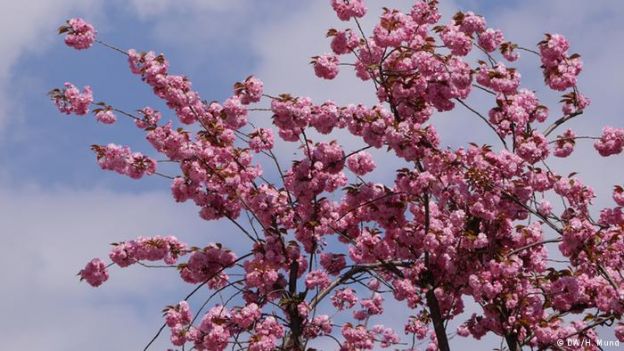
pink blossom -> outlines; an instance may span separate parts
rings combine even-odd
[[[166,310],[165,315],[166,324],[171,328],[179,324],[184,325],[189,325],[192,319],[192,316],[189,305],[186,301],[182,301],[175,306],[171,306]]]
[[[234,253],[224,248],[218,244],[211,244],[200,250],[198,250],[192,253],[187,263],[180,272],[181,275],[184,280],[190,283],[200,283],[213,280],[218,280],[220,278],[219,274],[226,268],[230,267],[234,264],[236,257]]]
[[[511,94],[515,93],[519,85],[520,79],[520,74],[514,69],[505,67],[503,63],[498,63],[492,70],[483,65],[479,69],[478,74],[476,79],[479,84],[492,89],[497,92],[505,94]]]
[[[504,39],[502,31],[495,29],[489,28],[479,34],[478,39],[479,44],[485,51],[490,52],[494,51],[503,43]]]
[[[548,143],[544,136],[540,133],[534,130],[531,134],[527,135],[522,135],[518,136],[516,141],[517,147],[516,153],[522,158],[526,161],[530,163],[535,163],[546,158],[549,154]]]
[[[336,290],[333,297],[331,299],[333,304],[338,310],[342,310],[346,308],[349,309],[353,307],[357,303],[358,299],[355,293],[355,291],[350,288],[345,288],[340,290]]]
[[[426,324],[422,322],[421,318],[417,318],[413,316],[409,318],[408,322],[405,326],[405,332],[413,334],[417,339],[421,340],[425,338],[429,330]]]
[[[348,157],[346,163],[348,168],[354,173],[361,176],[367,174],[375,169],[375,164],[370,154],[363,151],[361,151]]]
[[[93,26],[85,21],[81,18],[72,18],[67,21],[67,25],[60,27],[59,32],[60,34],[67,33],[65,40],[65,44],[78,50],[90,48],[95,40],[96,32]]]
[[[115,123],[117,119],[115,115],[110,107],[108,107],[97,111],[95,116],[96,120],[102,123],[107,124],[111,124]]]
[[[224,350],[228,345],[228,341],[231,335],[231,331],[224,322],[228,321],[230,318],[230,313],[228,309],[222,306],[218,305],[209,310],[202,319],[200,324],[194,332],[189,337],[194,343],[196,348],[201,350],[218,351]]]
[[[260,318],[261,314],[261,310],[258,305],[254,303],[251,303],[237,310],[232,313],[232,321],[240,327],[246,329],[253,325],[254,322]]]
[[[92,150],[96,153],[97,161],[101,168],[107,170],[111,170],[121,174],[126,175],[134,179],[138,179],[145,175],[150,175],[154,173],[156,168],[156,162],[152,159],[140,153],[136,152],[133,153],[128,147],[124,147],[114,144],[109,144],[105,146],[95,145],[92,146]]]
[[[500,51],[503,56],[507,61],[512,62],[516,61],[519,57],[519,55],[515,49],[517,48],[517,45],[513,43],[509,42],[505,42],[500,45]]]
[[[367,330],[365,326],[361,325],[354,326],[350,323],[346,323],[342,328],[342,334],[347,344],[348,350],[353,349],[358,349],[371,350],[374,345],[374,338],[372,334]]]
[[[376,25],[373,31],[373,37],[377,45],[381,47],[398,47],[403,43],[409,41],[413,36],[416,26],[411,17],[397,10],[388,10],[380,17],[380,23]]]
[[[546,39],[538,44],[542,60],[542,63],[549,65],[558,61],[564,56],[567,55],[567,51],[569,48],[569,44],[566,38],[559,34],[547,34]]]
[[[114,263],[121,267],[126,267],[137,262],[142,260],[153,261],[163,260],[166,264],[175,264],[178,258],[185,253],[186,245],[173,236],[161,236],[157,235],[152,237],[138,237],[137,239],[113,244],[113,248],[109,256]]]
[[[328,32],[328,36],[332,37],[331,46],[332,51],[337,55],[341,55],[346,54],[356,49],[359,45],[359,38],[349,29],[343,31],[331,30]]]
[[[331,321],[329,315],[320,315],[313,318],[306,326],[304,330],[304,334],[306,337],[311,339],[316,338],[322,335],[331,335],[332,327]]]
[[[399,343],[400,339],[396,332],[393,329],[385,327],[382,325],[375,325],[372,329],[373,333],[377,334],[380,341],[380,345],[383,349]]]
[[[470,335],[470,332],[468,328],[465,324],[461,324],[463,325],[458,326],[457,331],[457,333],[459,336],[466,337]]]
[[[365,5],[363,0],[332,0],[331,4],[339,19],[343,21],[347,21],[354,17],[359,18],[363,17],[366,13],[367,9]]]
[[[103,261],[98,258],[94,258],[86,264],[86,266],[79,273],[81,280],[86,280],[91,286],[96,287],[100,286],[103,283],[108,280],[109,276],[106,265]]]
[[[614,188],[612,196],[617,205],[620,206],[624,207],[624,187],[620,186],[621,185],[616,185]]]
[[[259,128],[251,133],[250,132],[249,147],[257,153],[261,152],[265,150],[269,150],[273,148],[274,142],[273,132],[271,129]]]
[[[93,102],[92,90],[89,86],[85,86],[81,93],[77,87],[70,83],[66,82],[63,90],[57,89],[52,90],[49,94],[60,112],[68,114],[84,115],[88,113],[90,104]]]
[[[552,210],[552,206],[550,202],[545,200],[543,200],[539,203],[538,208],[538,212],[544,216],[547,216],[551,214]]]
[[[624,342],[624,324],[618,324],[615,328],[615,335],[617,339],[621,342]]]
[[[326,54],[321,56],[313,57],[314,70],[317,77],[331,80],[336,77],[339,71],[338,67],[339,61],[338,56],[331,54]]]
[[[346,265],[345,254],[334,254],[325,252],[320,255],[320,263],[322,267],[326,270],[328,274],[334,275],[338,275],[342,269],[344,269]]]
[[[257,324],[255,328],[255,334],[252,342],[249,346],[249,351],[271,351],[275,349],[278,340],[284,336],[284,332],[283,328],[276,320],[273,316],[270,316],[265,318],[262,322]]]
[[[486,27],[485,19],[481,16],[477,15],[470,11],[456,14],[453,19],[455,20],[456,24],[460,26],[460,30],[471,36],[474,33],[480,33],[484,31]]]
[[[306,288],[311,289],[317,288],[322,289],[326,288],[330,283],[329,277],[328,277],[327,273],[321,270],[317,270],[311,272],[307,274],[305,280]]]
[[[556,142],[556,146],[553,154],[558,157],[566,157],[570,155],[574,150],[576,134],[570,129],[567,129],[563,135],[558,136]]]
[[[150,107],[146,107],[138,111],[143,116],[142,119],[134,120],[137,127],[142,129],[151,128],[155,128],[160,120],[162,116],[160,112]]]
[[[466,56],[470,52],[472,45],[472,41],[469,35],[464,32],[460,30],[460,27],[453,25],[447,25],[441,32],[440,36],[446,47],[448,47],[453,55]]]
[[[601,156],[605,157],[621,153],[624,148],[624,129],[620,128],[606,127],[602,129],[602,134],[599,140],[594,143],[594,148],[598,151]]]
[[[129,67],[178,119],[161,125],[161,113],[148,106],[137,113],[135,121],[171,176],[171,191],[175,201],[193,203],[204,220],[227,219],[251,241],[241,258],[220,244],[210,243],[193,248],[170,236],[142,237],[114,244],[108,257],[120,267],[159,261],[178,271],[180,278],[215,298],[223,293],[222,305],[211,305],[194,317],[186,300],[163,310],[172,345],[204,351],[223,350],[237,345],[253,351],[301,348],[311,339],[332,335],[334,323],[339,323],[341,351],[399,347],[404,344],[395,330],[374,323],[392,310],[387,302],[398,301],[413,312],[403,324],[408,346],[411,339],[426,340],[428,351],[442,348],[445,336],[431,327],[462,316],[466,301],[474,301],[477,311],[456,329],[459,336],[514,335],[519,348],[548,349],[558,340],[579,332],[579,337],[596,338],[593,328],[585,329],[592,321],[580,322],[589,312],[604,319],[622,316],[619,268],[624,264],[624,189],[616,185],[612,195],[617,207],[595,208],[595,191],[572,174],[565,178],[548,159],[552,155],[565,158],[574,150],[576,134],[568,129],[552,141],[543,134],[585,110],[591,101],[575,86],[583,65],[578,55],[569,55],[569,44],[561,35],[549,35],[538,45],[545,85],[556,90],[568,90],[561,99],[562,117],[549,127],[536,125],[547,121],[549,110],[537,95],[539,88],[520,89],[521,77],[516,69],[496,61],[494,53],[486,63],[467,56],[475,45],[491,54],[497,50],[510,62],[517,58],[518,45],[505,41],[502,31],[486,27],[486,19],[471,12],[458,12],[449,24],[441,26],[437,0],[418,0],[408,12],[386,8],[368,37],[361,37],[354,20],[349,29],[329,29],[331,53],[312,59],[316,75],[324,79],[335,78],[340,64],[337,55],[349,54],[357,78],[371,81],[377,105],[316,102],[304,96],[264,94],[262,81],[252,76],[235,84],[232,96],[213,102],[201,96],[187,76],[170,73],[170,64],[162,53],[127,51]],[[491,105],[486,121],[501,140],[498,146],[471,144],[464,147],[444,144],[438,133],[437,112],[452,111],[459,103],[469,103],[475,87]],[[124,145],[93,145],[99,167],[135,178],[156,173],[155,160]],[[64,89],[53,90],[50,95],[62,113],[86,114],[93,99],[89,88],[82,92],[68,82]],[[606,127],[594,147],[604,156],[623,152],[624,130]],[[373,182],[362,178],[376,168],[372,155],[365,151],[372,147],[385,151],[384,156],[397,158],[399,166]],[[359,19],[367,12],[363,0],[332,0],[331,4],[341,20]],[[108,276],[103,262],[94,258],[79,274],[92,285],[100,285]],[[296,149],[291,163],[282,161],[288,150],[273,153],[275,132]],[[93,112],[98,122],[113,122],[115,109],[101,102]],[[271,109],[248,107],[266,97]],[[550,230],[559,234],[559,245],[547,240]],[[437,302],[440,318],[432,314],[431,300]],[[554,256],[565,257],[565,264],[551,263]],[[556,210],[547,199],[560,198]],[[361,148],[353,153],[344,152],[361,143]],[[623,329],[617,326],[616,335],[622,339]],[[78,29],[64,29],[76,37]]]
[[[441,15],[438,10],[436,2],[416,1],[411,10],[410,14],[412,18],[416,23],[420,25],[427,24],[433,24],[437,23],[441,19]]]
[[[591,104],[591,100],[585,96],[579,93],[575,92],[571,92],[571,93],[564,95],[563,103],[562,107],[562,111],[564,115],[570,115],[581,112],[588,106]]]
[[[243,83],[236,83],[234,86],[234,91],[235,95],[239,97],[242,104],[247,105],[251,103],[259,102],[262,96],[263,90],[263,82],[255,77],[253,76],[248,76]]]
[[[568,56],[567,50],[569,49],[569,45],[566,39],[562,36],[558,34],[546,34],[546,38],[538,44],[542,61],[544,77],[547,84],[553,89],[561,91],[571,87],[575,86],[577,78],[582,69],[582,63],[579,55],[575,55]]]
[[[354,313],[354,318],[358,320],[363,320],[367,318],[372,315],[377,315],[383,313],[383,307],[382,305],[383,299],[380,293],[373,293],[373,297],[368,299],[363,299],[359,302],[362,307],[362,310],[356,311]]]

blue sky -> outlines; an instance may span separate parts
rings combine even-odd
[[[169,195],[168,181],[155,177],[137,181],[99,170],[88,145],[115,142],[151,152],[138,129],[122,120],[113,126],[98,125],[92,117],[61,116],[46,97],[47,91],[66,82],[92,86],[96,98],[130,111],[147,105],[164,108],[139,78],[130,74],[124,57],[101,47],[79,52],[66,47],[54,31],[69,17],[82,16],[95,24],[100,38],[119,47],[164,52],[170,60],[172,72],[187,74],[206,100],[222,100],[230,94],[232,84],[253,73],[265,81],[267,91],[273,94],[289,91],[322,101],[330,98],[340,103],[374,102],[371,86],[361,84],[346,70],[332,83],[316,79],[308,63],[310,56],[330,51],[324,35],[328,27],[345,27],[334,16],[327,1],[174,0],[26,0],[19,2],[0,1],[0,159],[0,231],[8,252],[0,257],[0,274],[5,282],[0,297],[0,313],[7,317],[0,321],[0,348],[5,349],[81,350],[140,349],[158,326],[161,307],[178,301],[184,291],[173,276],[145,270],[113,270],[110,281],[99,290],[78,282],[74,275],[90,257],[106,255],[108,243],[145,234],[171,233],[195,244],[223,239],[235,229],[226,224],[201,222],[192,206],[175,204]],[[508,39],[529,47],[541,39],[544,32],[561,32],[571,40],[572,50],[582,53],[586,65],[579,86],[594,101],[588,113],[570,126],[596,135],[604,124],[624,127],[621,84],[624,80],[624,50],[620,45],[624,32],[624,3],[614,0],[597,3],[579,0],[563,1],[441,1],[446,20],[458,8],[485,14],[490,26],[502,28]],[[595,188],[600,197],[598,204],[608,204],[611,184],[624,183],[622,159],[587,161],[595,154],[589,143],[581,144],[578,152],[560,167],[581,170],[581,176]],[[471,139],[491,141],[472,116],[459,109],[436,120],[445,143],[457,146]],[[538,59],[525,55],[520,64],[524,86],[543,92],[554,102],[558,96],[546,93],[537,74]],[[408,8],[412,1],[368,1],[370,15],[379,14],[381,6]],[[257,123],[270,123],[269,115],[257,115]],[[484,111],[488,108],[477,98],[472,101]],[[164,118],[174,118],[167,111]]]

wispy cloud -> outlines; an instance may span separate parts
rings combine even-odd
[[[54,351],[85,350],[129,350],[142,349],[160,326],[162,307],[176,303],[193,287],[181,282],[175,270],[149,269],[136,266],[125,269],[112,267],[110,280],[96,290],[79,281],[75,274],[94,256],[107,257],[109,243],[133,238],[139,235],[172,234],[195,245],[202,245],[208,242],[222,242],[227,246],[236,248],[241,245],[239,237],[229,234],[235,230],[228,223],[206,222],[197,217],[194,206],[175,204],[168,193],[123,194],[102,189],[79,191],[64,188],[51,190],[39,187],[9,189],[0,185],[0,224],[5,251],[0,257],[0,270],[3,281],[0,293],[0,313],[5,316],[0,323],[0,335],[4,349],[42,349]],[[162,349],[168,337],[165,333],[160,344]]]
[[[3,52],[0,56],[0,139],[2,135],[2,128],[7,124],[9,117],[14,118],[20,114],[22,101],[18,98],[12,81],[17,78],[29,78],[27,77],[17,77],[12,70],[15,64],[27,54],[40,54],[47,49],[54,38],[51,34],[70,15],[95,14],[101,5],[101,1],[59,0],[30,0],[26,1],[0,1],[0,52]]]

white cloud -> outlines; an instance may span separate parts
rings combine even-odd
[[[175,204],[168,193],[123,194],[100,189],[85,191],[75,191],[67,188],[59,189],[24,188],[10,189],[3,185],[0,189],[0,228],[2,228],[4,253],[0,256],[0,274],[3,280],[0,292],[0,314],[6,317],[0,321],[0,333],[3,349],[42,349],[54,351],[93,350],[127,350],[142,349],[161,324],[161,308],[178,301],[194,286],[182,283],[175,270],[147,269],[138,266],[125,269],[111,268],[109,281],[97,289],[79,281],[75,275],[92,256],[107,258],[109,243],[133,238],[139,235],[172,234],[195,245],[219,241],[230,247],[238,247],[242,241],[239,236],[229,234],[236,229],[226,223],[208,222],[200,220],[193,205]],[[163,349],[169,334],[165,332],[160,345]]]
[[[224,12],[242,9],[244,5],[250,4],[244,0],[213,0],[209,1],[199,0],[185,0],[181,1],[159,0],[131,0],[130,3],[132,7],[141,18],[149,18],[158,16],[169,15],[173,13],[187,13],[193,15],[203,12]]]

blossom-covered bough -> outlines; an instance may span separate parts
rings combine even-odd
[[[81,91],[70,83],[50,93],[60,112],[85,116],[91,107],[97,120],[110,125],[119,114],[134,120],[161,158],[179,165],[179,175],[160,174],[155,159],[115,144],[91,146],[101,167],[135,178],[156,174],[171,179],[172,196],[179,202],[194,201],[203,220],[229,220],[241,230],[241,240],[249,240],[250,251],[237,254],[217,243],[207,243],[204,248],[191,247],[172,236],[142,237],[113,245],[108,263],[94,258],[80,273],[81,278],[96,287],[108,279],[110,265],[125,267],[157,260],[178,270],[183,281],[196,286],[186,299],[165,309],[165,328],[169,328],[173,346],[198,350],[312,350],[323,337],[342,350],[369,350],[374,348],[448,350],[450,336],[481,338],[489,332],[503,337],[508,349],[577,349],[579,344],[557,342],[568,339],[590,339],[585,349],[598,349],[596,328],[608,325],[623,342],[624,280],[624,189],[617,185],[613,191],[614,206],[600,210],[598,219],[591,216],[594,191],[575,175],[563,176],[547,165],[550,157],[569,157],[579,139],[595,139],[594,147],[602,157],[620,154],[624,147],[624,129],[605,127],[600,137],[579,136],[572,130],[561,131],[561,125],[582,114],[590,102],[575,85],[582,66],[580,55],[569,53],[569,44],[561,34],[548,34],[533,51],[506,40],[500,30],[488,28],[485,19],[470,12],[460,12],[442,25],[436,0],[417,1],[408,13],[386,8],[368,37],[358,21],[368,12],[362,0],[331,0],[338,17],[352,24],[351,28],[328,30],[332,53],[311,58],[315,74],[323,79],[335,78],[340,68],[351,66],[360,80],[373,82],[379,102],[374,106],[316,103],[306,97],[265,94],[262,81],[252,76],[234,85],[233,95],[222,103],[204,101],[186,76],[170,74],[168,59],[153,52],[123,51],[103,42],[98,43],[126,54],[130,67],[177,116],[177,121],[161,122],[162,114],[149,106],[130,114],[105,103],[94,104],[90,87]],[[500,141],[499,147],[471,144],[456,149],[440,143],[432,115],[457,108],[476,116],[474,124],[490,129]],[[534,92],[522,87],[519,72],[511,66],[521,53],[539,57],[545,85],[563,94],[560,114],[541,103]],[[383,148],[406,163],[390,185],[365,180],[376,166],[370,148]],[[74,18],[60,29],[68,46],[85,50],[96,41],[93,26]],[[301,148],[303,156],[285,168],[274,155],[274,130],[278,137]],[[342,128],[367,146],[347,151],[339,142],[313,141]],[[410,309],[412,315],[398,325],[395,317],[385,317],[384,311],[396,304]],[[270,110],[274,128],[255,128],[250,115]],[[466,102],[471,93],[490,96],[490,106],[472,107]],[[187,298],[210,290],[204,305],[193,312]],[[262,172],[275,174],[280,183],[267,181]],[[229,299],[218,304],[210,299],[220,293]],[[467,57],[471,52],[482,59],[474,63]],[[467,316],[465,305],[477,310]],[[260,163],[275,166],[263,171]],[[460,327],[448,328],[452,319]],[[489,107],[487,116],[478,110]],[[348,56],[352,63],[339,63]]]

